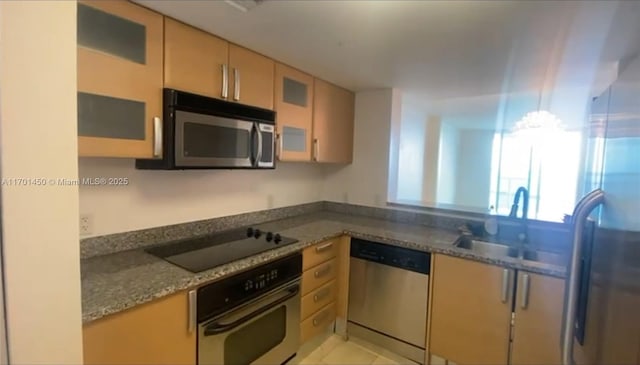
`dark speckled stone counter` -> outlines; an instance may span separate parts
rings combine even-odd
[[[559,277],[564,277],[566,269],[562,267],[510,258],[499,258],[486,256],[452,246],[458,237],[457,232],[418,225],[398,223],[384,220],[331,212],[318,212],[266,223],[256,226],[265,230],[276,231],[286,236],[298,238],[299,242],[220,266],[200,273],[194,274],[147,253],[142,248],[86,258],[81,261],[83,322],[87,323],[108,315],[136,306],[167,295],[194,287],[281,257],[327,239],[346,234],[387,244],[470,259],[496,265]]]

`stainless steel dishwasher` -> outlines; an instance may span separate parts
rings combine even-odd
[[[418,363],[424,363],[425,357],[427,312],[430,259],[429,253],[353,238],[351,242],[349,301],[347,331],[350,336],[358,337],[388,349]]]

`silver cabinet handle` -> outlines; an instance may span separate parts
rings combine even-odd
[[[502,284],[502,293],[501,302],[506,303],[508,299],[509,287],[509,278],[510,274],[508,269],[504,269],[503,271]]]
[[[158,117],[153,117],[154,136],[153,153],[153,157],[162,157],[163,150],[162,125],[162,120]]]
[[[239,69],[235,68],[233,69],[234,73],[234,100],[239,102],[240,98],[240,73]]]
[[[188,333],[191,333],[195,331],[197,318],[196,319],[197,307],[197,295],[196,290],[190,290],[188,293]]]
[[[329,287],[327,287],[323,289],[314,294],[313,298],[314,302],[317,302],[323,299],[329,295],[331,290],[331,288]]]
[[[313,140],[313,160],[317,162],[319,158],[319,142],[317,138]]]
[[[521,308],[523,309],[527,309],[528,305],[529,298],[530,280],[530,276],[527,274],[523,274],[522,279]]]
[[[329,249],[333,246],[333,242],[330,242],[323,245],[317,246],[315,249],[316,253],[320,253]]]
[[[222,85],[221,96],[224,100],[228,98],[228,65],[224,64],[222,64]]]
[[[329,264],[327,265],[321,269],[317,270],[314,272],[314,276],[315,278],[319,278],[324,276],[328,274],[331,270],[331,265]]]
[[[316,327],[322,323],[326,318],[329,314],[328,310],[325,310],[314,317],[313,321],[313,325]]]
[[[258,123],[255,124],[258,138],[258,148],[256,160],[256,166],[259,166],[261,159],[262,161],[263,147],[263,140],[262,131],[261,131]]]

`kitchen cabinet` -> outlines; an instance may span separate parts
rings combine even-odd
[[[352,92],[319,79],[315,79],[313,97],[313,136],[312,155],[314,161],[328,163],[352,163],[353,154],[354,114],[355,97]]]
[[[247,49],[230,43],[229,50],[229,87],[230,93],[229,98],[237,102],[262,108],[272,110],[274,109],[274,72],[275,62],[269,58]]]
[[[282,161],[311,161],[312,128],[314,80],[312,76],[280,63],[276,63],[275,72],[275,108],[277,112],[278,154],[278,159]]]
[[[269,58],[200,30],[165,16],[165,46],[164,85],[167,87],[271,110],[274,110],[274,72],[275,62]]]
[[[125,157],[153,158],[161,155],[161,145],[153,139],[160,133],[162,109],[163,16],[127,1],[102,1],[79,1],[77,7],[77,45],[78,127],[78,150],[80,156]]]
[[[91,322],[83,327],[84,364],[189,364],[194,365],[196,361],[196,333],[188,331],[188,302],[187,293],[182,292]]]
[[[520,271],[518,275],[518,287],[516,295],[511,364],[518,365],[557,364],[561,364],[561,354],[560,343],[564,294],[564,280],[552,277]]]
[[[507,364],[508,359],[514,273],[513,270],[439,254],[435,258],[432,270],[433,282],[430,339],[429,353],[460,364]]]
[[[228,65],[229,45],[227,41],[168,17],[165,17],[164,54],[164,83],[165,87],[221,99],[227,99],[229,87],[224,82],[228,82]]]
[[[347,301],[343,297],[348,290],[344,285],[348,285],[348,272],[345,278],[342,266],[344,258],[338,255],[344,254],[343,246],[349,244],[349,237],[343,236],[321,242],[303,250],[303,262],[301,310],[301,344],[326,330],[328,326],[336,320],[336,314],[339,309]]]

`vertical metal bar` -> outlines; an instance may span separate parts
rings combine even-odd
[[[221,96],[224,100],[228,98],[228,65],[224,64],[222,64],[222,85]]]
[[[572,216],[572,222],[573,228],[572,235],[573,239],[572,244],[572,253],[568,271],[566,297],[564,312],[565,316],[563,324],[562,345],[562,361],[563,365],[573,365],[573,350],[578,291],[579,283],[579,266],[581,258],[582,242],[583,232],[586,220],[593,209],[604,202],[605,194],[601,189],[597,189],[584,196],[576,206]]]
[[[502,288],[501,301],[505,304],[508,300],[509,288],[508,289],[509,279],[509,270],[504,268],[503,272],[502,283]]]
[[[197,314],[197,295],[196,290],[190,290],[188,293],[188,333],[191,333],[195,331],[197,319],[196,312]]]
[[[530,278],[529,274],[523,274],[522,278],[521,299],[521,308],[523,309],[527,309],[528,305],[529,298],[530,282]]]
[[[154,134],[153,153],[153,157],[162,157],[163,149],[162,124],[162,120],[158,117],[153,117]]]

